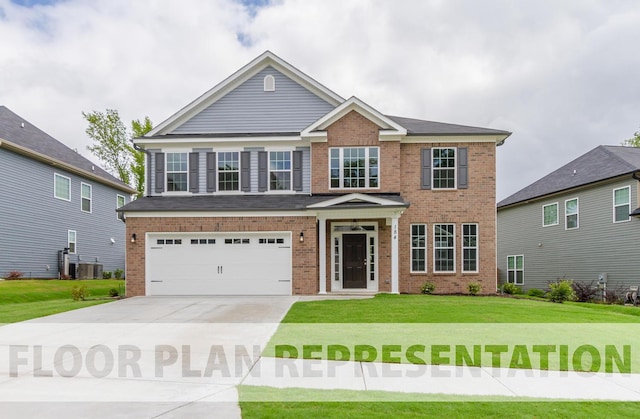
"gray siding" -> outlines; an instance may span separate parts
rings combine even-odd
[[[0,148],[0,172],[4,181],[0,193],[0,277],[11,271],[22,271],[27,277],[46,278],[55,278],[58,274],[57,252],[67,246],[67,232],[74,229],[77,233],[77,253],[71,256],[71,262],[97,262],[104,265],[104,270],[125,269],[125,224],[116,218],[117,194],[125,196],[125,202],[129,202],[129,195],[92,180],[86,179]],[[69,177],[71,181],[71,202],[54,198],[54,173]],[[80,196],[81,181],[92,185],[92,213],[81,212]],[[111,238],[116,241],[112,245]]]
[[[268,67],[251,78],[174,130],[171,134],[233,133],[264,133],[299,132],[335,107],[328,103],[273,68]],[[264,77],[269,74],[274,75],[276,82],[276,90],[272,92],[265,92],[263,86]]]
[[[640,235],[640,220],[633,218],[627,222],[613,223],[613,189],[630,186],[632,211],[638,207],[638,182],[628,177],[571,193],[567,193],[550,198],[498,211],[498,258],[499,278],[501,282],[507,282],[507,255],[524,255],[524,289],[536,288],[547,289],[549,282],[561,278],[590,282],[597,281],[599,273],[608,273],[608,289],[640,284],[640,248],[634,244]],[[565,199],[579,198],[579,229],[565,230]],[[542,227],[542,206],[558,202],[559,225]]]

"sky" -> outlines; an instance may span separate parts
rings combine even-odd
[[[640,1],[631,0],[134,0],[0,0],[0,103],[91,160],[82,112],[116,109],[125,123],[148,116],[157,125],[268,49],[344,98],[356,96],[384,114],[506,130],[514,133],[497,151],[497,193],[499,201],[599,145],[619,145],[640,129]]]

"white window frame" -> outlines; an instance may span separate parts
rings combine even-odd
[[[271,191],[281,192],[286,191],[292,191],[293,183],[293,152],[290,150],[268,150],[268,190]],[[288,153],[289,159],[289,169],[285,169],[281,170],[277,169],[273,171],[271,166],[272,158],[272,153]],[[273,189],[271,182],[271,173],[289,173],[289,188],[285,189]]]
[[[126,197],[123,195],[117,194],[116,197],[116,209],[118,209],[123,206],[126,205]],[[124,219],[124,214],[122,213],[116,212],[117,219],[122,220]],[[120,199],[122,199],[122,204],[120,204]]]
[[[363,190],[370,189],[375,190],[380,189],[381,179],[381,162],[380,147],[376,146],[356,146],[352,147],[331,147],[328,151],[328,168],[329,190]],[[344,187],[344,151],[347,149],[365,149],[365,187]],[[332,179],[331,171],[332,155],[332,150],[338,150],[339,167],[338,165],[339,174],[338,181],[340,186],[336,187],[331,185]],[[374,177],[371,177],[370,154],[371,149],[377,149],[377,186],[374,187],[370,186],[371,180]]]
[[[461,263],[461,269],[463,273],[479,273],[479,223],[462,223],[462,233],[461,238],[462,242]],[[465,270],[465,250],[468,249],[475,250],[475,270]],[[465,226],[475,226],[475,246],[465,246]]]
[[[456,225],[453,223],[434,223],[433,226],[433,273],[456,273]],[[441,249],[449,249],[453,250],[452,258],[451,259],[453,263],[453,270],[437,270],[437,251]],[[452,241],[452,246],[439,246],[436,239],[436,233],[438,226],[453,226],[452,234],[453,236]]]
[[[428,229],[428,225],[425,223],[415,223],[410,225],[410,273],[426,273],[428,268],[427,245],[429,233]],[[424,255],[424,270],[414,270],[414,250],[422,250]],[[424,242],[424,246],[415,246],[414,240],[413,227],[423,227],[424,231],[423,232]]]
[[[569,230],[578,229],[579,227],[579,200],[576,196],[576,198],[573,198],[565,200],[565,230]],[[576,200],[576,212],[574,213],[568,214],[567,211],[567,206],[568,202]],[[568,224],[568,217],[573,215],[577,216],[576,217],[576,226],[574,227],[569,227]]]
[[[69,254],[76,254],[77,252],[77,231],[75,230],[68,230],[68,242]],[[73,242],[73,250],[72,252],[71,245]],[[72,234],[73,236],[73,241],[72,238]]]
[[[507,255],[507,283],[512,283],[516,285],[524,285],[525,281],[525,272],[524,255]],[[514,265],[513,263],[514,268],[512,269],[509,268],[509,259],[514,257]],[[518,258],[522,258],[522,268],[520,269],[517,268],[517,262]],[[518,283],[517,273],[521,270],[522,274],[521,282]],[[513,271],[514,273],[513,277],[514,281],[512,282],[509,281],[509,273]]]
[[[457,171],[458,167],[458,151],[457,147],[433,147],[431,150],[431,190],[457,190],[457,181],[458,175]],[[437,187],[435,183],[435,172],[438,170],[450,170],[450,168],[442,169],[435,167],[434,161],[435,157],[435,150],[446,150],[448,149],[454,149],[454,165],[453,169],[454,173],[453,182],[453,187],[449,188]]]
[[[218,193],[230,193],[234,194],[240,192],[242,188],[241,181],[242,183],[241,174],[242,170],[241,161],[241,151],[235,150],[221,150],[216,152],[216,189]],[[236,154],[237,158],[237,170],[220,170],[220,155],[226,153],[232,153]],[[237,173],[237,189],[226,189],[224,190],[220,188],[220,173]]]
[[[189,152],[179,151],[170,151],[165,153],[165,191],[168,193],[183,194],[189,192]],[[170,171],[168,170],[169,166],[169,155],[173,155],[176,154],[186,155],[186,170],[174,171],[175,170]],[[184,172],[186,179],[186,185],[185,190],[175,191],[177,190],[169,190],[169,174],[183,174]]]
[[[543,204],[542,211],[542,225],[543,227],[547,227],[554,226],[559,224],[559,207],[558,202],[554,202],[556,203],[552,203],[544,205]],[[546,220],[545,215],[545,209],[548,207],[552,207],[550,206],[555,206],[556,208],[556,214],[555,223],[545,224]]]
[[[630,221],[631,219],[630,215],[631,211],[631,189],[629,185],[624,187],[616,188],[613,191],[613,223],[621,223]],[[616,204],[616,191],[623,190],[626,189],[628,192],[628,202],[625,204]],[[621,220],[616,220],[616,208],[620,207],[625,206],[628,208],[627,214],[627,219]]]
[[[84,182],[81,182],[80,193],[81,198],[80,199],[81,207],[81,211],[87,213],[92,213],[93,206],[92,203],[92,185]],[[83,189],[86,185],[89,189],[89,196],[87,197],[84,196]],[[88,211],[83,208],[83,204],[85,200],[88,200],[89,205],[89,209]]]
[[[54,173],[54,196],[55,198],[69,202],[71,201],[71,178],[57,173]],[[57,183],[58,179],[64,179],[68,181],[68,185],[67,190],[68,198],[58,196],[57,191],[58,193]]]

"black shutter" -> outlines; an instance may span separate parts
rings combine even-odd
[[[303,152],[298,150],[299,151],[293,151],[292,156],[292,164],[293,168],[292,175],[293,179],[292,180],[293,191],[303,191],[303,172],[302,168]]]
[[[458,154],[457,160],[458,168],[458,188],[463,189],[468,188],[468,148],[457,148]]]
[[[193,152],[189,154],[189,191],[193,193],[199,193],[199,152]]]
[[[421,189],[431,189],[431,148],[423,148],[421,151]]]
[[[264,192],[268,190],[268,153],[265,151],[259,151],[258,154],[258,192]]]
[[[250,164],[250,151],[242,151],[241,154],[240,164],[241,176],[241,191],[246,192],[251,192],[250,175],[251,171]]]
[[[164,177],[165,161],[165,157],[164,153],[159,152],[155,154],[155,192],[160,193],[164,192],[165,176]]]
[[[216,152],[206,152],[206,184],[207,192],[216,192]]]

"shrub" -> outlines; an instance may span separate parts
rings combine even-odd
[[[476,282],[473,282],[468,284],[468,290],[469,294],[473,295],[477,295],[481,290],[481,284]]]
[[[112,272],[110,271],[103,271],[103,279],[111,279],[112,277]]]
[[[503,286],[503,291],[505,294],[514,295],[521,294],[522,290],[517,286],[513,283],[505,283]]]
[[[115,279],[122,279],[123,277],[124,271],[121,269],[116,269],[114,272]]]
[[[584,282],[576,281],[571,284],[573,291],[575,295],[575,300],[579,302],[590,302],[594,300],[597,293],[597,289],[594,285],[594,280],[588,283]]]
[[[528,290],[527,295],[529,296],[543,298],[546,296],[546,292],[540,289],[533,288]]]
[[[72,297],[74,301],[78,301],[80,300],[84,301],[89,297],[90,293],[88,290],[86,285],[79,285],[81,286],[77,286],[73,287],[72,292]]]
[[[5,279],[10,280],[15,280],[20,278],[23,277],[24,274],[22,272],[18,271],[11,271],[6,274]]]
[[[552,302],[561,303],[565,301],[570,301],[575,299],[575,295],[572,286],[572,281],[568,280],[561,280],[550,284],[550,288],[549,297]]]
[[[109,291],[109,296],[112,297],[118,297],[119,295],[119,290],[115,288],[111,288]]]
[[[422,294],[432,294],[435,290],[435,284],[434,284],[430,282],[425,282],[423,286],[422,286],[420,290]]]

